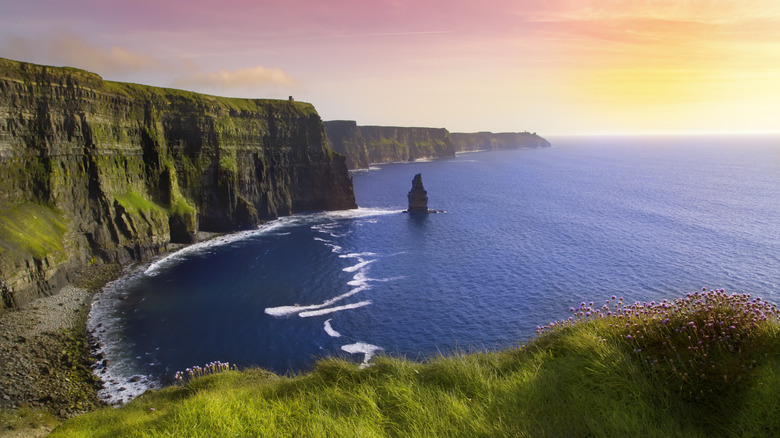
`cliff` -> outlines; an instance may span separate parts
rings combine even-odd
[[[370,164],[409,161],[420,159],[454,157],[457,152],[466,152],[526,148],[550,147],[550,142],[534,133],[524,132],[496,133],[488,132],[466,133],[451,133],[443,128],[360,126],[354,121],[325,121],[324,125],[326,130],[328,143],[332,149],[346,156],[346,162],[349,169],[366,169]]]
[[[0,59],[0,290],[3,307],[19,306],[37,296],[53,294],[77,269],[89,263],[143,260],[165,249],[169,242],[192,242],[197,231],[228,231],[251,228],[266,220],[303,211],[356,208],[344,157],[328,149],[321,119],[311,104],[291,101],[222,98],[177,90],[106,81],[94,74],[77,69],[42,66]]]
[[[488,151],[497,150],[525,148],[551,147],[550,142],[535,133],[523,132],[516,133],[514,132],[501,133],[483,132],[475,133],[451,133],[450,137],[455,146],[456,152]]]
[[[355,121],[324,121],[329,144],[332,149],[346,156],[348,169],[368,168],[369,164],[408,161],[431,158],[454,157],[456,151],[448,130],[441,128],[398,127],[372,126],[358,126]]]

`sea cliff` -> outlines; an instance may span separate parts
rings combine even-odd
[[[358,126],[355,121],[324,121],[329,144],[332,149],[346,156],[348,168],[353,169],[367,168],[370,164],[377,163],[412,161],[421,159],[451,157],[455,157],[455,148],[448,131],[442,128],[408,127],[376,126]]]
[[[450,136],[455,146],[457,152],[487,151],[525,148],[534,148],[551,147],[549,141],[540,136],[535,133],[525,132],[507,132],[503,133],[481,132],[474,133],[451,133]]]
[[[452,157],[459,152],[466,152],[537,147],[551,147],[548,141],[534,133],[523,132],[515,133],[493,133],[489,132],[467,133],[451,133],[446,129],[440,128],[374,126],[360,126],[354,121],[341,120],[324,122],[329,145],[334,150],[346,156],[348,169],[366,169],[372,164]]]
[[[356,208],[345,158],[328,148],[322,122],[312,104],[282,100],[259,100],[224,98],[171,89],[106,81],[96,74],[76,69],[34,65],[0,58],[0,295],[0,307],[16,307],[38,296],[54,294],[77,270],[92,263],[144,260],[166,249],[170,242],[192,243],[197,230],[223,232],[252,228],[265,220],[304,211]]]

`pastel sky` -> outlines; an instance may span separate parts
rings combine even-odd
[[[544,135],[598,133],[671,133],[780,132],[780,0],[421,0],[133,0],[0,0],[0,57],[51,65],[80,67],[99,74],[105,79],[185,89],[211,94],[257,98],[294,98],[313,103],[324,120],[351,119],[361,124],[444,127],[454,132],[528,130]]]

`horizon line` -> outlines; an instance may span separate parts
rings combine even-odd
[[[638,131],[606,132],[576,133],[549,133],[543,134],[536,130],[537,134],[542,136],[565,137],[605,137],[636,136],[648,137],[655,136],[659,137],[664,136],[739,136],[743,135],[758,136],[765,135],[767,136],[780,135],[780,131],[696,131],[662,131],[658,132]]]

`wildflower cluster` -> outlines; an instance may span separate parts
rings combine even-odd
[[[760,298],[753,298],[747,294],[728,294],[722,290],[704,290],[689,294],[685,297],[669,301],[635,303],[627,306],[623,298],[613,297],[600,307],[584,303],[577,308],[570,308],[571,318],[537,328],[538,334],[595,320],[603,342],[614,341],[634,355],[645,368],[686,399],[698,400],[725,391],[734,384],[743,384],[756,362],[755,355],[768,333],[767,328],[778,322],[778,308]]]
[[[174,376],[174,379],[181,384],[185,384],[193,379],[204,376],[237,369],[237,367],[228,363],[224,363],[217,361],[208,364],[203,367],[197,366],[190,368],[188,368],[184,371],[177,371]]]

